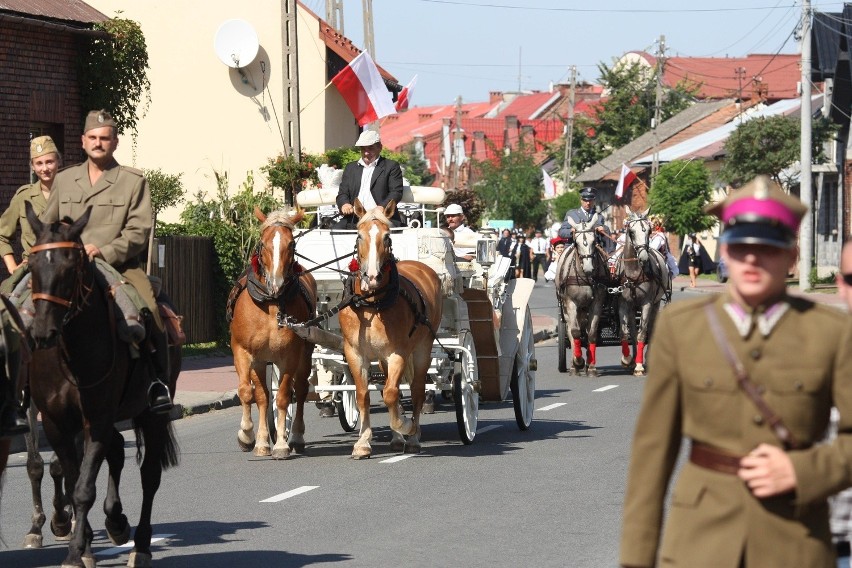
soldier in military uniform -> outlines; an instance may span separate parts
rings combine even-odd
[[[30,202],[38,215],[44,211],[56,175],[62,163],[61,156],[53,140],[48,136],[40,136],[32,140],[30,146],[31,167],[38,180],[34,183],[21,186],[14,195],[7,210],[0,217],[0,252],[9,274],[13,273],[19,266],[13,254],[12,243],[19,225],[21,230],[21,244],[23,248],[23,262],[26,258],[30,248],[35,243],[35,236],[26,219],[25,202]]]
[[[134,286],[146,303],[153,326],[149,326],[154,350],[152,357],[157,376],[153,378],[148,392],[150,409],[156,412],[168,412],[172,406],[168,388],[168,355],[167,340],[150,281],[140,265],[139,256],[146,248],[153,223],[153,216],[149,188],[141,170],[118,165],[113,155],[118,145],[118,139],[115,122],[107,110],[90,111],[85,121],[82,146],[89,159],[83,163],[63,169],[57,176],[46,208],[40,218],[49,224],[67,216],[75,220],[83,215],[88,207],[92,207],[91,216],[81,235],[85,250],[90,259],[101,258],[118,270],[127,281]]]
[[[826,498],[852,484],[852,390],[847,383],[852,375],[852,323],[844,313],[786,293],[786,276],[797,257],[796,232],[807,207],[765,176],[760,176],[710,209],[724,224],[721,253],[731,270],[727,292],[675,303],[661,312],[656,328],[651,363],[634,436],[624,509],[620,562],[624,567],[681,566],[692,568],[827,567],[835,565]],[[664,502],[683,438],[690,438],[690,453],[673,488],[668,516],[663,532]],[[832,403],[839,409],[839,436],[829,444],[818,444],[828,426]]]

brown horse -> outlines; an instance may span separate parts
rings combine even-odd
[[[27,218],[37,237],[29,257],[35,312],[31,332],[35,346],[30,367],[30,387],[33,401],[41,412],[43,428],[62,465],[67,493],[71,496],[76,522],[63,567],[95,566],[91,547],[93,532],[87,518],[95,500],[97,475],[104,458],[109,466],[109,481],[104,506],[107,534],[114,543],[125,543],[129,536],[128,524],[118,492],[124,457],[123,438],[113,426],[117,421],[132,419],[136,432],[137,460],[141,461],[142,505],[128,566],[149,566],[151,562],[150,544],[152,535],[151,516],[154,497],[160,484],[163,469],[178,463],[177,447],[169,416],[149,412],[146,392],[153,365],[147,356],[132,358],[130,346],[117,338],[113,305],[95,273],[94,263],[88,259],[80,236],[89,219],[90,209],[75,221],[68,219],[53,224],[43,224],[27,203]],[[171,361],[171,393],[175,392],[179,361]],[[82,430],[84,438],[83,453],[79,453],[75,439]]]
[[[386,378],[383,390],[383,398],[389,413],[391,429],[399,435],[408,436],[404,441],[396,436],[390,447],[414,454],[420,451],[420,415],[425,397],[426,376],[430,363],[435,328],[440,324],[442,316],[442,293],[438,276],[430,267],[417,261],[397,261],[392,254],[389,220],[395,212],[395,202],[391,201],[382,210],[376,209],[366,212],[360,202],[356,199],[355,212],[358,217],[356,251],[359,268],[350,285],[357,301],[339,312],[339,322],[344,341],[344,353],[356,386],[356,397],[361,419],[360,435],[351,455],[356,459],[369,458],[372,452],[368,386],[371,361],[377,361]],[[410,384],[413,409],[413,418],[403,417],[399,396],[399,384],[404,377]]]
[[[275,402],[278,412],[274,445],[271,454],[275,459],[287,459],[291,453],[304,451],[304,403],[307,396],[313,346],[292,332],[286,325],[306,321],[314,316],[316,303],[316,284],[312,274],[302,271],[296,260],[293,230],[305,214],[300,210],[292,215],[283,211],[275,211],[266,216],[256,208],[255,214],[262,224],[260,241],[253,258],[245,289],[237,297],[230,326],[234,362],[239,378],[239,393],[243,412],[237,441],[244,452],[253,449],[256,456],[270,456],[270,437],[267,419],[269,408],[269,388],[266,382],[266,362],[274,363],[280,370],[279,388]],[[285,427],[291,395],[295,391],[297,406],[288,437]],[[251,414],[252,402],[257,405],[259,416],[256,438]]]

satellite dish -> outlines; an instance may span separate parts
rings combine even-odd
[[[214,40],[214,49],[219,59],[226,65],[232,68],[240,68],[249,65],[256,57],[259,47],[258,37],[253,27],[246,20],[232,19],[224,22],[217,31]]]

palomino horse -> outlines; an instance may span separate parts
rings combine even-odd
[[[648,246],[651,226],[646,213],[634,213],[627,208],[628,215],[624,222],[625,232],[625,244],[616,267],[616,274],[621,290],[619,309],[622,337],[622,365],[628,369],[635,362],[634,376],[645,375],[644,350],[649,339],[660,304],[670,289],[670,276],[665,257],[658,251]],[[635,354],[631,357],[629,342],[632,337],[636,337]],[[641,313],[638,330],[636,330],[636,309],[641,309]]]
[[[386,378],[383,390],[383,398],[389,414],[391,429],[402,438],[395,435],[390,448],[416,454],[420,451],[420,416],[425,397],[425,382],[430,363],[435,327],[439,325],[442,317],[442,300],[441,285],[437,275],[430,267],[418,261],[398,260],[393,257],[389,221],[395,210],[395,201],[390,201],[383,210],[376,209],[366,212],[360,202],[356,199],[355,212],[358,217],[356,249],[358,269],[351,282],[351,293],[355,294],[355,302],[339,311],[339,321],[344,343],[344,354],[355,382],[357,403],[361,418],[359,437],[351,456],[356,459],[369,458],[372,454],[368,388],[371,362],[377,361]],[[404,377],[410,383],[413,411],[411,419],[403,415],[399,395],[399,384]]]
[[[68,219],[48,225],[42,223],[27,203],[27,219],[38,237],[29,257],[35,313],[31,333],[36,347],[30,367],[30,386],[32,398],[42,415],[43,428],[62,465],[67,493],[71,496],[76,523],[63,566],[90,567],[96,565],[91,547],[93,532],[87,518],[95,500],[97,475],[104,458],[109,466],[109,482],[104,506],[107,534],[114,543],[125,543],[129,537],[129,527],[118,492],[124,457],[124,439],[113,426],[119,420],[132,419],[136,431],[137,461],[141,460],[142,505],[128,566],[151,566],[151,511],[163,469],[177,464],[178,452],[169,415],[151,413],[147,404],[147,374],[153,372],[152,363],[145,357],[131,358],[131,347],[117,338],[114,308],[95,273],[96,268],[86,253],[80,236],[89,219],[90,209],[75,221]],[[170,388],[174,394],[179,361],[171,361]],[[84,438],[83,453],[79,454],[75,439],[82,430]]]
[[[573,228],[573,236],[574,244],[560,256],[557,267],[556,284],[557,298],[561,307],[561,316],[566,323],[573,345],[573,367],[578,374],[584,371],[590,376],[597,376],[596,361],[596,348],[599,326],[606,293],[605,287],[608,277],[606,253],[596,244],[595,229],[597,213],[586,223],[576,223],[569,220]],[[587,351],[587,362],[582,357],[581,335],[584,328],[588,342]]]
[[[293,231],[304,215],[301,210],[293,214],[278,210],[266,216],[257,208],[255,214],[261,224],[261,234],[244,291],[237,297],[230,326],[234,362],[239,378],[239,395],[243,412],[237,441],[244,452],[254,448],[255,455],[286,459],[293,452],[302,452],[305,448],[303,406],[307,396],[313,345],[291,331],[287,324],[307,321],[314,316],[316,303],[316,285],[313,275],[303,271],[296,261]],[[278,410],[275,444],[271,452],[267,414],[269,410],[269,388],[266,382],[266,362],[277,364],[280,371],[280,382],[275,404]],[[285,427],[291,394],[295,390],[297,406],[288,438]],[[253,402],[257,405],[259,417],[256,437],[251,412]]]

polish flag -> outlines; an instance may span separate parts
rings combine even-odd
[[[623,163],[618,184],[615,191],[616,198],[620,199],[623,195],[625,190],[629,188],[630,186],[637,178],[635,173]]]
[[[544,168],[542,168],[544,188],[544,194],[545,198],[551,198],[556,196],[556,190],[555,183],[551,176],[547,172]]]
[[[409,102],[417,80],[417,75],[415,75],[409,83],[402,90],[399,94],[395,105],[396,112],[404,111],[409,108]]]
[[[357,120],[359,126],[363,126],[386,116],[395,114],[394,105],[391,94],[388,90],[376,66],[368,52],[362,51],[349,65],[339,72],[332,80]]]

